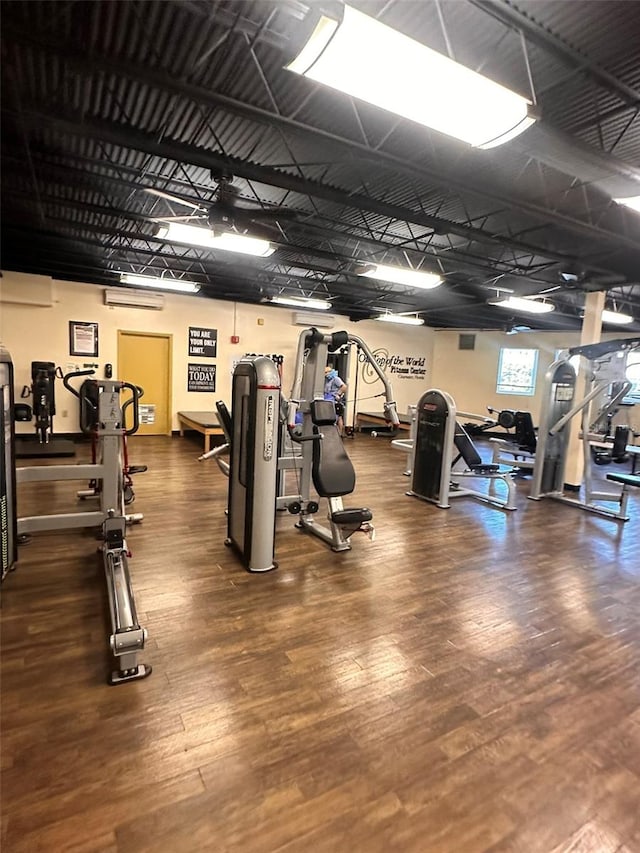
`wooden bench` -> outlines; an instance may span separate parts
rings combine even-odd
[[[384,413],[361,412],[357,412],[355,418],[355,426],[356,430],[360,430],[366,427],[375,427],[379,426],[391,430],[393,425],[386,419]],[[398,414],[400,423],[395,429],[402,430],[410,431],[411,425],[410,418],[406,415]]]
[[[216,435],[224,435],[223,431],[219,423],[217,413],[211,412],[178,412],[179,430],[180,436],[184,436],[185,430],[194,430],[204,435],[204,452],[208,454],[211,444],[210,437]]]

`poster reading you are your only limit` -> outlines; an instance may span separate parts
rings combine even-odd
[[[203,358],[215,358],[217,354],[217,330],[209,328],[189,327],[188,346],[188,355]],[[191,392],[214,392],[216,387],[216,365],[196,363],[188,363],[187,390]]]

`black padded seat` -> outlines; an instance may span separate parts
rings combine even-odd
[[[490,474],[497,473],[500,469],[500,465],[492,463],[483,464],[476,465],[470,466],[470,470],[475,473],[480,474]]]
[[[356,509],[352,508],[333,512],[331,515],[331,519],[335,524],[348,526],[353,525],[358,525],[372,520],[372,512],[367,508],[362,508]]]
[[[606,479],[624,485],[640,488],[640,475],[627,474],[621,473],[611,473],[606,475]]]

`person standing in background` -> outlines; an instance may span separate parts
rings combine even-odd
[[[325,374],[324,399],[333,401],[335,405],[337,418],[336,423],[341,436],[343,433],[344,423],[343,419],[344,409],[344,399],[347,389],[347,385],[340,377],[335,369],[330,365],[325,365]]]

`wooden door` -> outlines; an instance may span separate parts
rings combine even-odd
[[[172,336],[157,333],[118,331],[118,365],[114,375],[119,379],[140,386],[144,389],[144,395],[140,402],[140,422],[139,435],[166,435],[171,433],[171,374]]]

